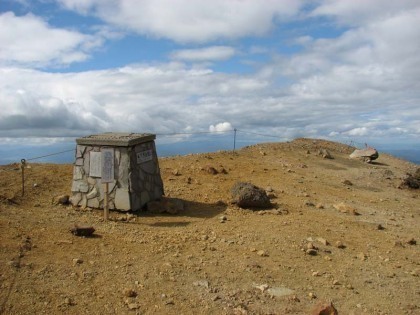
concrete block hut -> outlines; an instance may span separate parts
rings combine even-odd
[[[101,156],[104,151],[112,152],[113,159],[109,165],[113,165],[113,178],[108,179],[108,199],[109,209],[128,210],[139,210],[150,201],[160,199],[164,193],[163,184],[160,174],[156,149],[154,141],[156,136],[152,134],[124,133],[102,133],[104,134],[92,135],[76,139],[76,147],[73,177],[71,203],[76,206],[98,208],[104,208],[104,186],[102,182],[103,165]]]

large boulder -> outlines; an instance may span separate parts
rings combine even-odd
[[[377,150],[371,147],[367,147],[363,149],[357,149],[353,151],[354,152],[350,154],[350,158],[355,159],[359,159],[369,163],[374,160],[378,158],[379,155]]]
[[[231,191],[234,204],[235,203],[242,208],[267,208],[271,207],[271,203],[269,198],[267,195],[265,190],[254,185],[250,183],[244,182],[238,182],[232,187]]]

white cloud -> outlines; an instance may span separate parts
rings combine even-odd
[[[352,129],[347,132],[346,133],[350,136],[365,136],[369,135],[369,129],[365,127],[359,127],[361,128],[356,128]]]
[[[302,45],[301,51],[285,56],[278,56],[255,74],[229,74],[206,68],[202,63],[189,69],[182,61],[212,61],[237,56],[239,49],[229,46],[213,46],[197,49],[186,49],[173,52],[173,62],[166,63],[136,64],[113,69],[75,73],[50,73],[13,67],[0,67],[0,137],[23,136],[71,136],[106,131],[130,131],[163,133],[232,130],[232,125],[242,130],[249,130],[288,138],[300,136],[325,137],[375,138],[384,141],[395,139],[409,139],[414,143],[420,136],[420,72],[419,11],[411,6],[397,10],[376,8],[371,18],[361,18],[349,23],[346,19],[355,7],[345,1],[349,8],[331,9],[337,1],[323,1],[314,16],[332,15],[340,23],[348,23],[347,29],[335,38],[316,38],[300,34],[294,42]],[[134,9],[134,1],[87,1],[61,0],[70,8],[86,14],[95,14],[107,21],[149,36],[170,38],[177,41],[196,42],[238,37],[267,32],[274,21],[282,16],[291,17],[297,13],[297,7],[281,9],[283,2],[277,1],[270,2],[263,8],[254,8],[256,2],[215,1],[211,7],[205,2],[178,2],[179,10],[168,10],[173,6],[162,0],[137,2],[138,8]],[[65,31],[62,36],[75,35],[73,44],[53,43],[49,51],[29,50],[30,58],[16,57],[2,46],[0,52],[15,63],[64,63],[87,58],[87,52],[98,45],[91,37],[72,31]],[[22,17],[10,16],[11,20],[23,26],[28,20],[39,26],[46,37],[50,31],[61,31],[30,15]],[[244,48],[249,52],[265,52],[262,48]],[[10,43],[15,43],[2,32],[0,36]],[[22,35],[17,50],[24,48]],[[106,28],[104,32],[109,37],[113,32]],[[234,10],[238,9],[243,16],[237,17]],[[104,14],[112,9],[116,14]],[[331,5],[329,14],[324,8]],[[32,45],[29,39],[27,48]]]
[[[231,47],[225,46],[212,46],[210,47],[201,48],[195,49],[186,49],[174,51],[171,55],[172,59],[182,60],[195,62],[208,61],[216,61],[225,60],[231,58],[235,53],[235,49]]]
[[[88,45],[96,47],[102,43],[92,36],[73,31],[62,29],[52,27],[39,17],[29,14],[22,16],[17,16],[11,12],[0,14],[0,42],[2,43],[0,49],[0,63],[5,64],[18,64],[32,66],[39,66],[69,64],[75,62],[85,61],[89,56],[88,52],[92,47],[85,49]]]
[[[298,0],[272,1],[265,1],[263,5],[259,1],[249,0],[235,1],[215,0],[211,1],[205,0],[145,0],[141,1],[133,0],[123,0],[119,1],[107,0],[57,0],[67,8],[85,14],[93,14],[108,22],[125,29],[129,29],[141,34],[158,38],[167,38],[179,42],[191,42],[202,43],[219,39],[231,39],[257,35],[258,36],[265,34],[272,28],[274,22],[279,19],[287,20],[297,14],[304,1]]]
[[[209,131],[212,132],[221,132],[232,131],[233,129],[231,123],[227,122],[223,122],[215,125],[210,125],[209,127]]]
[[[395,14],[399,14],[405,11],[418,7],[419,3],[417,0],[404,0],[394,1],[372,0],[322,0],[319,5],[310,13],[310,16],[329,16],[334,18],[339,24],[343,24],[355,26],[363,25],[374,20],[378,21],[385,18],[385,19]]]

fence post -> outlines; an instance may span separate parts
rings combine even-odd
[[[24,180],[24,169],[26,165],[26,161],[25,159],[21,159],[21,164],[22,180],[22,198],[24,195],[24,185],[25,187]]]
[[[234,128],[234,146],[233,150],[235,153],[236,145],[236,134],[237,130],[238,129]]]

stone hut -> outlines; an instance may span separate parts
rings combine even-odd
[[[154,141],[156,137],[152,134],[124,133],[102,133],[104,134],[93,135],[76,139],[75,163],[74,164],[71,203],[76,206],[98,208],[104,208],[104,185],[102,181],[103,164],[102,160],[103,152],[112,152],[113,158],[110,164],[113,172],[112,178],[108,180],[108,191],[109,209],[128,210],[139,210],[150,201],[160,199],[164,193],[163,184],[160,174],[156,149]]]

